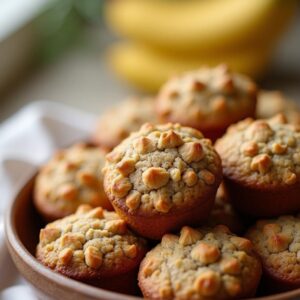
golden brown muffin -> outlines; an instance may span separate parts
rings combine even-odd
[[[225,136],[216,142],[216,148],[222,159],[224,179],[230,198],[235,207],[241,212],[248,215],[256,217],[266,217],[277,216],[298,211],[300,207],[299,195],[300,191],[300,132],[296,127],[290,124],[286,124],[285,119],[281,114],[271,119],[265,120],[257,120],[247,119],[229,128]]]
[[[163,237],[161,243],[149,252],[143,260],[141,264],[138,276],[139,285],[145,298],[149,299],[162,300],[178,299],[182,300],[237,299],[254,296],[261,276],[261,264],[257,256],[253,250],[252,244],[249,240],[233,235],[226,226],[219,225],[213,229],[207,228],[195,229],[186,226],[182,228],[179,236],[175,235],[167,234]]]
[[[207,218],[213,205],[216,191],[221,181],[222,174],[220,158],[213,148],[210,140],[204,138],[202,134],[196,130],[186,127],[182,127],[178,124],[153,125],[148,123],[142,126],[140,131],[133,133],[110,153],[107,157],[107,162],[104,169],[104,186],[106,194],[117,212],[133,229],[143,236],[159,240],[163,234],[177,229],[186,224],[198,224]]]
[[[229,125],[247,117],[255,117],[257,88],[255,83],[245,76],[231,72],[226,65],[221,65],[215,68],[203,68],[193,72],[185,73],[180,76],[170,79],[161,89],[157,98],[156,105],[156,109],[162,121],[178,122],[183,125],[192,127],[201,131],[205,137],[215,140],[223,134]]]
[[[140,126],[147,122],[157,123],[157,119],[154,110],[154,100],[151,98],[130,98],[118,104],[118,105],[104,113],[98,122],[97,126],[93,135],[93,142],[98,145],[111,149],[116,146],[132,132],[138,130]]]
[[[219,187],[217,191],[215,202],[214,206],[206,223],[208,226],[213,227],[217,225],[224,225],[228,227],[230,231],[236,234],[242,233],[244,229],[244,225],[242,220],[235,210],[232,206],[230,200],[226,191],[223,182]]]
[[[248,232],[247,236],[252,242],[256,251],[261,257],[263,266],[265,286],[274,292],[288,290],[300,287],[300,221],[299,217],[289,216],[282,216],[277,219],[265,220],[258,221]]]
[[[99,207],[94,209],[87,205],[81,205],[75,214],[69,216],[49,224],[45,228],[40,230],[40,238],[38,246],[37,244],[36,257],[41,263],[59,273],[71,278],[107,289],[131,293],[135,290],[136,282],[136,272],[139,265],[146,252],[146,245],[144,240],[136,236],[128,230],[125,222],[119,218],[115,212],[106,211]]]
[[[261,91],[258,96],[256,116],[259,119],[263,119],[272,117],[279,113],[283,113],[287,118],[288,122],[296,125],[300,125],[300,109],[296,102],[285,97],[281,92],[277,91]]]
[[[74,213],[80,204],[88,204],[94,207],[101,206],[107,209],[113,209],[104,192],[103,185],[103,176],[101,171],[104,166],[106,152],[96,147],[92,147],[82,144],[77,144],[67,149],[58,151],[51,160],[42,167],[36,178],[34,193],[34,202],[36,207],[46,220],[54,220]]]

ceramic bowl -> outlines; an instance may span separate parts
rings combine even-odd
[[[34,178],[32,178],[21,190],[9,207],[5,219],[5,226],[7,245],[11,256],[15,264],[19,271],[33,287],[36,294],[39,299],[57,299],[72,300],[76,299],[87,300],[126,300],[143,299],[138,297],[112,292],[102,289],[93,287],[68,278],[57,273],[44,266],[37,261],[34,256],[36,246],[38,242],[39,230],[44,224],[33,206],[32,197]],[[289,292],[273,295],[254,298],[257,300],[272,300],[295,299],[300,296],[300,288]]]

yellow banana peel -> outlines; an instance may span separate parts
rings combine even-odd
[[[212,50],[219,50],[244,48],[253,44],[260,45],[275,43],[294,13],[298,0],[183,0],[179,1],[153,0],[115,0],[107,1],[105,12],[107,23],[119,34],[136,42],[160,49],[172,53],[176,52],[197,53],[208,53]]]
[[[186,71],[196,69],[204,65],[214,66],[220,63],[227,63],[234,70],[256,78],[263,74],[270,57],[271,47],[257,47],[247,48],[242,51],[227,53],[218,52],[216,53],[212,52],[208,55],[204,56],[191,56],[187,57],[166,55],[144,46],[125,42],[121,42],[112,46],[108,51],[108,58],[113,68],[118,75],[137,88],[149,92],[156,92],[160,87],[170,76]]]

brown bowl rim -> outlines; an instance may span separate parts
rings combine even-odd
[[[21,241],[17,233],[16,226],[15,227],[14,217],[16,209],[17,200],[22,192],[29,183],[35,176],[35,175],[24,184],[22,186],[16,194],[14,198],[9,204],[5,213],[4,220],[4,224],[6,244],[13,248],[13,249],[18,256],[25,264],[38,273],[42,276],[46,278],[50,281],[63,288],[67,288],[86,296],[93,297],[96,299],[119,300],[141,300],[142,298],[110,291],[103,289],[95,287],[89,285],[72,279],[55,272],[43,265],[29,252]],[[41,288],[34,285],[29,281],[31,285],[40,290]]]
[[[17,200],[22,192],[30,182],[34,179],[35,175],[28,180],[21,187],[8,205],[4,218],[4,225],[6,242],[15,252],[23,262],[37,273],[39,274],[63,288],[65,287],[81,294],[92,297],[102,299],[104,298],[108,300],[141,300],[144,298],[114,292],[88,285],[59,274],[41,264],[26,248],[18,236],[14,220],[14,215],[15,213]],[[278,300],[291,299],[300,295],[300,288],[291,291],[260,297],[256,297],[247,300]],[[37,285],[35,288],[40,289]]]

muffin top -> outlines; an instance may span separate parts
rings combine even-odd
[[[285,280],[292,281],[300,281],[300,242],[299,244],[300,236],[300,221],[299,217],[289,216],[282,216],[276,219],[257,221],[256,225],[248,231],[247,236],[253,243],[254,247],[259,255],[261,256],[263,264],[269,273],[276,277],[284,277]]]
[[[112,148],[116,146],[124,139],[129,136],[130,133],[139,129],[141,125],[147,122],[157,123],[156,116],[154,112],[154,100],[151,98],[130,98],[122,102],[102,115],[98,122],[93,136],[93,140],[98,144],[108,148]]]
[[[250,296],[254,293],[261,274],[261,265],[253,250],[252,244],[249,240],[233,235],[226,226],[219,225],[213,229],[208,228],[194,229],[190,227],[183,227],[179,236],[168,234],[163,237],[161,243],[148,253],[142,262],[139,273],[139,285],[143,292],[144,296],[153,299],[229,299]]]
[[[287,98],[279,91],[261,91],[258,96],[256,116],[259,119],[263,119],[272,117],[279,113],[284,113],[289,123],[297,125],[300,125],[300,109],[298,105],[294,101]]]
[[[34,194],[35,196],[35,202],[39,210],[43,213],[50,216],[62,217],[75,212],[77,208],[80,204],[89,204],[93,206],[102,206],[110,210],[111,206],[103,190],[103,176],[101,171],[105,163],[105,158],[106,152],[95,147],[91,147],[83,144],[77,144],[66,149],[58,151],[51,160],[42,167],[36,179]]]
[[[246,119],[230,127],[225,135],[217,141],[216,148],[222,159],[223,167],[223,172],[225,176],[237,182],[254,187],[272,188],[285,187],[289,187],[299,182],[300,176],[300,133],[298,128],[292,125],[286,123],[286,119],[282,115],[278,115],[270,119],[264,120],[258,120]]]
[[[246,117],[254,115],[256,100],[257,88],[254,82],[242,75],[231,72],[228,67],[223,65],[213,68],[202,68],[196,71],[185,73],[180,76],[170,79],[161,89],[157,98],[156,109],[163,119],[174,122],[178,122],[185,125],[201,129],[217,127],[227,125]]]
[[[211,141],[204,138],[199,131],[176,124],[154,125],[147,123],[139,131],[132,134],[110,153],[107,156],[107,162],[104,169],[104,188],[110,200],[130,212],[137,212],[149,214],[158,213],[167,213],[172,209],[192,206],[205,198],[211,191],[215,191],[220,182],[222,174],[220,158],[212,146]]]
[[[36,253],[37,258],[45,265],[53,269],[70,277],[78,279],[90,279],[102,276],[110,276],[125,273],[137,266],[145,253],[145,241],[132,234],[127,228],[125,221],[121,220],[115,212],[108,212],[99,207],[93,209],[87,205],[81,205],[74,214],[49,224],[45,228],[40,230],[40,239]]]

